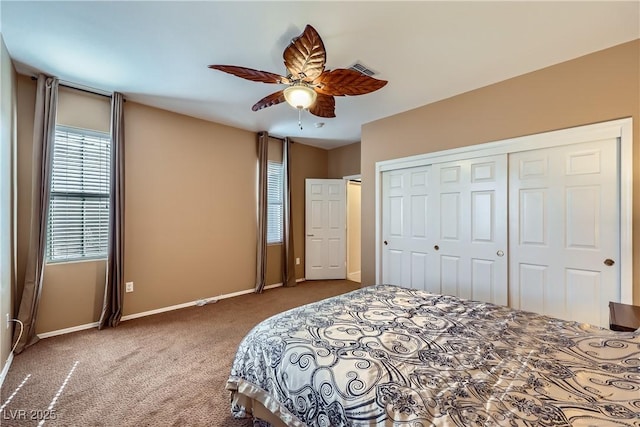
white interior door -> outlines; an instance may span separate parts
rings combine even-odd
[[[383,235],[382,260],[383,264],[382,277],[384,283],[391,284],[418,289],[429,290],[429,283],[436,279],[429,276],[434,274],[435,262],[431,242],[435,238],[429,234],[435,231],[430,224],[431,217],[428,213],[430,209],[431,180],[430,175],[431,165],[397,170],[383,173]]]
[[[478,158],[436,164],[433,165],[433,174],[438,188],[431,213],[434,219],[433,224],[437,229],[434,250],[438,256],[439,281],[428,287],[430,291],[470,299],[508,305],[507,195],[507,154]]]
[[[606,327],[608,323],[608,301],[619,301],[619,193],[617,173],[618,143],[617,138],[510,154],[509,166],[510,204],[510,303],[512,307],[545,314],[560,318],[590,323]]]
[[[309,280],[346,279],[346,190],[345,181],[341,179],[306,179],[305,204],[305,278]]]

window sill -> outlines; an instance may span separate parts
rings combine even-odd
[[[57,265],[72,264],[81,263],[106,261],[109,259],[106,257],[100,257],[98,258],[91,258],[75,259],[71,260],[49,261],[45,261],[45,265],[47,266],[52,265]]]

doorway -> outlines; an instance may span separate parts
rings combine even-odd
[[[361,283],[361,188],[360,175],[346,176],[342,179],[314,179],[306,178],[305,183],[305,275],[306,280],[318,280],[345,279]]]
[[[347,220],[346,224],[347,230],[347,279],[353,281],[361,283],[361,182],[359,178],[355,179],[347,179]]]

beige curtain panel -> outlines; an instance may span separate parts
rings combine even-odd
[[[124,209],[125,193],[124,184],[125,180],[124,173],[124,98],[122,94],[117,92],[112,95],[111,114],[111,169],[110,173],[111,177],[109,208],[109,232],[107,274],[102,312],[99,322],[99,330],[108,327],[116,327],[119,323],[122,316],[124,287]]]
[[[46,233],[49,208],[52,156],[55,133],[56,114],[59,80],[54,77],[50,77],[40,74],[37,79],[36,99],[34,119],[31,212],[29,245],[23,291],[21,296],[18,314],[18,319],[24,324],[24,330],[15,348],[16,355],[39,340],[36,334],[36,322],[42,287],[46,245]],[[14,332],[14,340],[17,338]]]
[[[267,172],[268,150],[268,141],[269,139],[267,131],[262,131],[257,134],[258,138],[258,201],[257,224],[257,246],[256,269],[256,279],[255,292],[260,294],[264,290],[266,273],[267,239]]]

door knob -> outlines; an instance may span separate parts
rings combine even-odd
[[[439,246],[438,245],[434,245],[434,250],[438,251],[439,250]]]
[[[312,237],[315,235],[313,234],[307,234],[308,237]]]
[[[615,261],[614,261],[611,259],[606,259],[604,262],[604,263],[606,266],[610,266],[614,265]]]
[[[497,256],[501,257],[504,256],[504,252],[502,250],[498,250],[497,252]]]
[[[388,245],[388,242],[386,240],[382,243],[384,243],[384,245]]]

